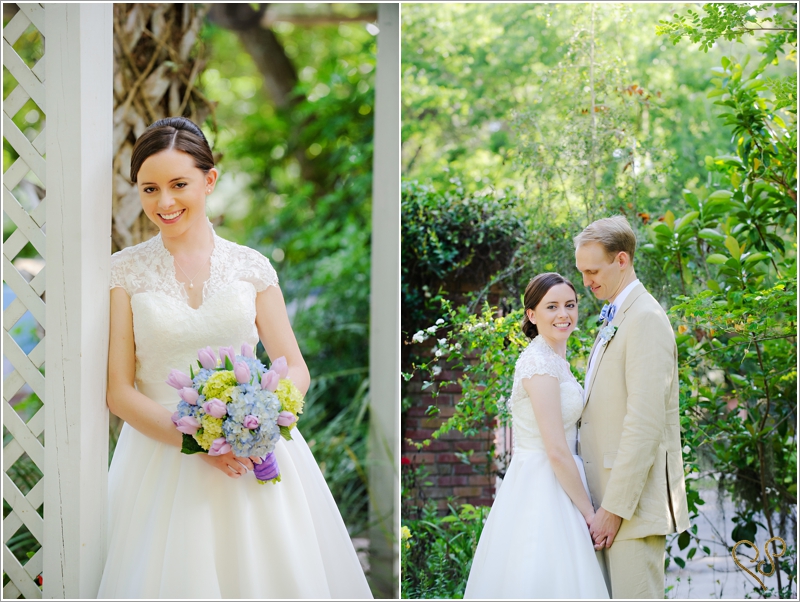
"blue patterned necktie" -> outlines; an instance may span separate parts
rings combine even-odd
[[[605,304],[602,309],[600,315],[598,322],[602,322],[606,321],[610,323],[613,319],[615,315],[617,307],[613,304]]]

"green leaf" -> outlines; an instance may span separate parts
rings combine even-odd
[[[667,224],[663,223],[658,223],[653,226],[653,231],[658,234],[664,235],[669,239],[671,238],[673,233],[671,229]]]
[[[764,81],[760,80],[752,79],[742,86],[742,90],[760,89],[764,87]]]
[[[722,264],[726,262],[728,258],[726,256],[719,254],[711,254],[706,258],[706,262],[713,265]]]
[[[693,211],[688,213],[681,218],[677,230],[679,232],[684,231],[689,224],[699,217],[699,211]]]
[[[724,190],[717,190],[710,194],[707,200],[711,201],[722,200],[726,200],[730,199],[733,195],[732,191]]]
[[[685,561],[681,558],[676,556],[674,559],[677,565],[678,564],[681,568],[685,568]]]
[[[681,550],[685,549],[691,541],[691,536],[688,531],[684,531],[679,535],[678,540],[678,545]]]
[[[769,258],[769,254],[762,252],[756,252],[747,256],[743,261],[744,265],[749,265],[756,262],[764,260]]]
[[[182,434],[182,442],[181,453],[187,454],[189,455],[197,453],[207,453],[194,438],[193,436],[183,433]]]
[[[233,365],[231,361],[229,356],[225,355],[225,369],[231,371],[229,370],[233,370]]]
[[[725,246],[731,254],[734,259],[739,260],[741,256],[742,252],[740,248],[739,244],[736,239],[729,235],[728,235],[724,241]]]
[[[193,381],[195,377],[192,366],[190,363],[190,377]]]
[[[706,282],[707,288],[715,292],[721,292],[721,289],[718,283],[714,280],[709,280]]]
[[[673,230],[674,228],[675,221],[675,217],[671,210],[669,210],[665,213],[664,217],[664,221],[668,226],[670,230]]]
[[[699,231],[698,236],[699,238],[708,240],[712,240],[716,242],[723,242],[725,239],[725,235],[721,233],[716,230],[709,228],[704,228]]]
[[[285,439],[285,440],[290,441],[292,440],[291,431],[289,427],[284,426],[280,426],[279,428],[281,436]]]

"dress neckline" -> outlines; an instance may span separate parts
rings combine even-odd
[[[157,239],[157,245],[160,249],[170,278],[179,292],[182,301],[191,309],[196,311],[202,308],[207,298],[209,290],[209,284],[212,280],[216,262],[217,264],[220,237],[216,233],[211,221],[207,216],[207,222],[212,235],[213,248],[209,260],[209,276],[203,283],[201,301],[197,308],[192,307],[189,301],[189,296],[185,286],[177,277],[175,258],[163,243],[163,239],[160,230],[154,239]]]

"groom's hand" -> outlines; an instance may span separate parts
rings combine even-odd
[[[595,549],[610,548],[617,533],[621,525],[622,519],[620,516],[611,513],[600,507],[596,513],[593,521],[590,526],[590,533],[595,544]]]

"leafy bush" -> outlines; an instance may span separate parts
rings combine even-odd
[[[464,503],[459,509],[449,506],[450,514],[440,518],[436,509],[430,505],[425,507],[419,519],[403,519],[402,524],[403,537],[401,545],[401,597],[405,599],[437,598],[444,599],[462,599],[477,544],[489,511],[489,507],[477,507]]]
[[[523,225],[515,210],[517,199],[512,196],[478,196],[466,194],[455,177],[452,188],[440,193],[433,186],[403,181],[401,201],[402,288],[401,305],[402,330],[407,334],[433,322],[439,309],[438,292],[443,285],[451,289],[456,281],[474,288],[483,286],[492,274],[507,266],[522,241]]]

